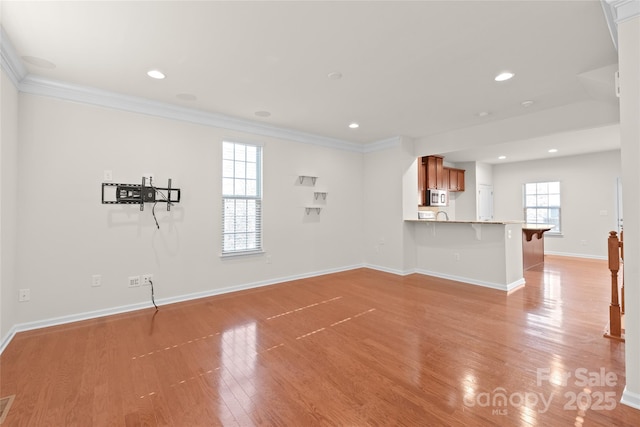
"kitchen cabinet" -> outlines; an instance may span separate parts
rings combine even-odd
[[[426,188],[427,164],[426,157],[419,157],[418,160],[418,205],[422,206],[426,205]]]
[[[445,176],[447,176],[447,189],[452,192],[463,191],[465,190],[465,170],[454,168],[445,168]]]
[[[427,156],[422,158],[426,160],[426,189],[446,189],[444,185],[445,180],[444,175],[443,157],[439,156]]]
[[[465,170],[454,168],[444,167],[443,163],[444,159],[442,156],[426,156],[418,158],[418,204],[422,206],[427,205],[426,200],[427,190],[446,190],[453,192],[464,191],[465,187],[465,177],[464,179]]]

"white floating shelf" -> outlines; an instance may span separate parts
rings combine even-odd
[[[323,200],[326,200],[327,194],[327,192],[314,192],[314,196],[317,201],[319,197],[322,197]]]
[[[315,210],[316,214],[319,215],[322,209],[321,207],[305,207],[306,213],[308,216],[312,210]]]
[[[315,185],[317,179],[318,178],[314,176],[300,175],[299,177],[299,181],[301,185],[304,182],[305,178],[311,180],[313,185]]]

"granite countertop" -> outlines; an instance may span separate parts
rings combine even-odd
[[[445,224],[443,223],[460,224],[491,224],[496,225],[519,224],[524,224],[524,221],[482,221],[460,220],[444,220],[422,219],[409,219],[405,220],[411,222],[432,223],[440,223]]]
[[[534,230],[542,230],[546,231],[550,230],[555,227],[554,225],[550,224],[532,224],[526,223],[524,224],[523,225],[523,229]]]

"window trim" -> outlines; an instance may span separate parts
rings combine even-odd
[[[264,249],[260,250],[243,251],[229,252],[221,252],[219,256],[221,258],[229,258],[245,256],[257,255],[261,255],[266,253],[267,252]]]
[[[547,235],[557,237],[563,235],[562,218],[562,196],[561,181],[557,180],[545,180],[541,181],[537,181],[525,182],[522,187],[523,202],[523,215],[525,223],[534,224],[543,224],[538,222],[530,223],[527,219],[527,208],[553,208],[558,210],[558,228],[555,227],[545,233]],[[550,184],[552,183],[557,183],[559,188],[557,195],[558,194],[560,201],[559,206],[541,206],[537,205],[531,206],[527,206],[527,196],[528,194],[526,189],[527,185],[536,184]],[[551,194],[547,191],[546,195]],[[544,224],[550,224],[548,222]]]
[[[221,220],[220,243],[221,245],[220,258],[227,258],[260,254],[264,253],[263,234],[263,227],[262,223],[263,217],[263,162],[264,148],[263,144],[249,142],[245,142],[232,139],[223,139],[221,146],[221,164],[222,168],[221,173],[221,199],[222,203],[221,210]],[[242,145],[246,147],[255,147],[257,151],[256,174],[256,196],[238,195],[226,195],[224,192],[224,179],[229,177],[224,177],[224,160],[231,160],[224,158],[224,144],[233,144],[234,148],[238,145]],[[255,248],[245,249],[241,250],[225,251],[225,232],[225,202],[229,200],[253,200],[257,201],[258,207],[258,211],[255,224],[257,239],[257,244]],[[237,180],[235,170],[233,178]],[[248,163],[245,158],[242,162]],[[234,162],[237,161],[234,154]]]

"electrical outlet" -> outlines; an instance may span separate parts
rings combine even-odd
[[[141,282],[140,280],[140,276],[130,276],[128,280],[128,286],[131,287],[139,287]]]
[[[92,280],[91,285],[93,287],[97,287],[101,286],[101,275],[97,275],[97,274],[92,276]]]
[[[455,252],[453,253],[454,259],[454,261],[459,262],[460,260],[460,254],[459,252]]]
[[[110,170],[104,170],[103,173],[103,178],[104,182],[111,182],[113,179],[112,171]]]
[[[142,285],[144,286],[150,286],[153,279],[153,275],[151,274],[146,274],[142,276]]]
[[[19,292],[19,302],[26,302],[30,300],[30,289],[20,289]]]

